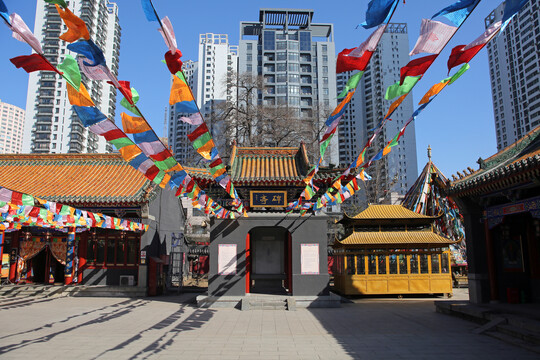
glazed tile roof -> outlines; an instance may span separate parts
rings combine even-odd
[[[233,146],[229,168],[229,173],[235,185],[243,185],[255,183],[293,183],[296,185],[304,185],[303,180],[306,176],[311,166],[308,160],[303,143],[300,147],[241,147]],[[335,177],[342,171],[336,170],[321,169],[314,178],[315,181],[329,181]],[[194,168],[185,168],[189,173],[196,178],[208,180],[213,179],[208,169]]]
[[[430,231],[385,231],[363,232],[354,232],[349,236],[342,240],[337,240],[335,245],[391,245],[424,244],[451,244],[455,242]]]
[[[124,203],[137,204],[147,202],[154,188],[153,184],[149,181],[139,172],[127,164],[119,154],[19,154],[15,155],[0,155],[0,185],[13,190],[29,194],[49,200],[71,204],[89,204],[96,205]]]
[[[259,149],[241,148],[237,150],[231,166],[231,170],[233,174],[233,178],[238,181],[242,181],[258,179],[271,180],[302,180],[304,176],[306,164],[301,157],[297,156],[300,150],[293,148],[265,148]]]
[[[347,217],[351,219],[363,219],[367,220],[384,219],[427,219],[432,220],[435,218],[432,217],[416,213],[406,208],[401,205],[376,205],[372,204],[365,210],[353,217]]]
[[[535,177],[540,176],[540,126],[538,126],[515,143],[502,150],[485,160],[479,159],[479,169],[451,182],[447,189],[448,194],[473,193],[483,193],[506,187],[529,182]]]

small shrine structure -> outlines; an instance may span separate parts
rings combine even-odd
[[[328,251],[328,216],[324,214],[307,214],[291,213],[286,210],[288,203],[297,199],[306,185],[304,179],[311,166],[303,144],[298,147],[233,147],[229,165],[232,180],[247,209],[247,215],[233,219],[211,218],[210,253],[210,266],[208,290],[208,298],[212,301],[242,297],[248,294],[275,294],[311,297],[311,306],[318,301],[320,296],[329,296]],[[191,175],[203,186],[207,186],[213,198],[225,198],[222,189],[212,184],[211,174],[206,169],[188,169]],[[326,190],[340,170],[321,169],[314,178],[314,184],[322,192]]]
[[[367,209],[353,217],[345,215],[339,222],[345,227],[345,235],[334,242],[334,289],[344,295],[404,294],[438,293],[452,295],[452,279],[450,269],[450,253],[449,246],[455,242],[436,233],[433,224],[441,216],[427,216],[413,212],[400,205],[370,205]]]

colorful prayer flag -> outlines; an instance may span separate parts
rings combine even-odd
[[[21,17],[15,13],[10,14],[11,28],[13,31],[13,37],[18,40],[22,42],[28,43],[38,54],[43,54],[40,42],[34,35],[30,30]]]
[[[193,114],[188,117],[180,117],[180,120],[186,123],[193,125],[197,125],[197,126],[203,123],[204,121],[200,112],[198,112]]]
[[[374,52],[380,40],[386,29],[388,24],[381,24],[368,38],[368,39],[359,46],[351,51],[348,56],[356,57],[360,57],[366,52],[364,51],[369,51]]]
[[[62,77],[74,88],[79,91],[81,83],[81,76],[77,61],[70,55],[66,54],[63,62],[57,65],[58,69],[63,72]]]
[[[339,53],[336,62],[336,73],[342,73],[347,71],[358,70],[362,71],[366,68],[373,53],[373,51],[365,51],[361,57],[348,56],[355,48],[345,49]]]
[[[516,13],[520,11],[523,6],[529,1],[527,0],[506,0],[503,12],[502,22],[503,24],[505,23],[513,17]]]
[[[408,75],[404,80],[401,86],[399,81],[392,85],[387,88],[385,95],[385,99],[388,100],[392,99],[396,97],[404,95],[409,93],[419,80],[420,80],[421,76],[412,77]]]
[[[402,95],[396,100],[391,104],[386,115],[385,114],[385,119],[388,119],[392,114],[399,106],[404,100],[407,97],[408,93],[407,93],[403,95]]]
[[[439,54],[452,36],[457,31],[457,27],[451,26],[440,22],[427,19],[422,19],[420,35],[413,50],[409,54],[410,56],[421,53],[426,53]]]
[[[139,100],[139,95],[135,88],[132,87],[130,90],[131,90],[131,96],[132,104],[125,98],[122,99],[120,103],[122,106],[134,114],[142,117],[142,115],[138,110],[136,106],[135,106]]]
[[[103,113],[101,113],[97,107],[89,107],[79,106],[73,105],[73,108],[77,114],[80,120],[85,127],[95,124],[107,118]]]
[[[67,8],[67,5],[64,0],[43,0],[46,2],[52,4],[56,4],[60,5],[63,9]]]
[[[450,79],[446,79],[442,81],[433,85],[424,95],[420,101],[419,104],[420,105],[428,103],[432,97],[437,95],[448,83]]]
[[[68,95],[68,99],[71,105],[74,105],[86,107],[94,107],[95,105],[90,96],[86,88],[83,83],[80,83],[80,88],[78,92],[69,82],[66,82],[67,91]]]
[[[170,105],[173,105],[177,103],[194,101],[194,99],[190,89],[185,80],[178,77],[179,76],[173,75],[173,83],[171,87],[169,102]],[[183,79],[183,74],[182,77]]]
[[[182,64],[183,64],[181,60],[182,55],[181,51],[177,49],[173,54],[169,51],[167,51],[164,56],[166,64],[169,70],[173,75],[182,70]]]
[[[199,110],[196,103],[195,104],[195,100],[191,100],[193,101],[185,101],[179,102],[174,105],[175,107],[175,111],[181,113],[191,114],[194,113],[199,112]]]
[[[83,20],[76,16],[66,7],[63,10],[62,7],[57,4],[54,4],[57,10],[59,15],[63,20],[68,30],[67,32],[59,36],[60,39],[71,43],[83,37],[85,40],[89,40],[90,36],[86,25]]]
[[[162,27],[158,30],[162,35],[166,44],[169,48],[171,54],[172,54],[176,53],[177,47],[177,42],[175,36],[174,30],[170,21],[168,17],[166,17],[161,20],[161,23]]]
[[[15,57],[9,60],[18,68],[22,68],[28,73],[41,70],[46,71],[53,71],[59,73],[54,67],[39,54],[30,54],[32,55],[27,55]]]
[[[462,67],[451,77],[449,82],[448,85],[450,85],[452,84],[467,71],[470,67],[471,66],[467,63],[463,65],[462,66]]]
[[[7,7],[6,6],[3,0],[0,0],[0,15],[9,25],[10,23],[9,16]]]
[[[406,76],[414,76],[423,75],[435,60],[437,58],[438,54],[434,55],[430,55],[419,58],[412,60],[406,65],[401,68],[400,73],[400,85],[402,85],[404,80]]]
[[[123,112],[121,113],[122,125],[125,133],[131,134],[144,132],[152,129],[148,124],[144,118],[131,116]]]
[[[359,72],[350,77],[341,93],[337,96],[337,98],[341,98],[345,96],[350,90],[355,89],[356,89],[364,73],[364,71],[359,71]]]
[[[467,17],[473,10],[480,1],[481,0],[459,0],[455,3],[441,10],[432,16],[432,18],[439,16],[443,16],[453,23],[457,26],[459,26],[464,22]]]
[[[102,65],[106,66],[106,62],[103,53],[99,47],[91,40],[81,40],[67,45],[68,50],[70,50],[78,54],[85,56],[91,63],[84,61],[83,64],[87,66],[93,66]]]
[[[368,4],[368,8],[366,12],[366,20],[359,25],[367,29],[377,26],[384,22],[388,22],[391,16],[393,11],[397,5],[399,0],[371,0]]]
[[[154,7],[151,0],[141,0],[141,4],[146,17],[148,21],[155,21],[159,22],[159,19],[157,15]]]
[[[448,69],[449,71],[454,67],[464,63],[468,63],[492,38],[496,35],[500,28],[502,23],[500,21],[491,25],[483,34],[468,45],[459,45],[453,48],[450,56],[447,63]]]

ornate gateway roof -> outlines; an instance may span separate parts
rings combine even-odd
[[[478,162],[480,166],[478,170],[470,172],[451,182],[447,190],[448,194],[464,195],[488,193],[509,187],[522,186],[532,182],[540,176],[540,126],[538,126],[518,141],[488,158],[484,160],[480,158]]]
[[[65,203],[75,206],[95,206],[114,205],[135,206],[147,202],[153,193],[155,186],[139,172],[126,163],[119,154],[12,154],[8,155],[0,155],[0,185],[21,192],[52,201]]]
[[[238,147],[234,145],[232,150],[230,164],[230,174],[233,182],[237,187],[244,186],[274,185],[283,186],[305,186],[303,180],[306,176],[311,166],[308,160],[304,144],[299,147]],[[329,183],[340,172],[337,170],[321,169],[314,179],[315,182],[324,183]],[[211,180],[212,178],[209,169],[191,168],[185,168],[196,179]]]

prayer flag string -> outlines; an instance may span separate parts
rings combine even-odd
[[[166,64],[173,77],[173,83],[171,89],[169,100],[169,105],[175,106],[176,111],[191,115],[180,118],[188,124],[198,126],[188,136],[195,150],[205,159],[205,163],[209,168],[210,172],[216,183],[220,185],[233,200],[232,206],[235,211],[247,216],[242,200],[239,196],[221,158],[194,97],[191,89],[187,83],[185,76],[182,69],[181,51],[177,49],[177,44],[172,25],[167,16],[160,20],[151,0],[142,0],[141,3],[148,21],[158,21],[160,26],[159,32],[161,33],[169,50],[164,54]]]

